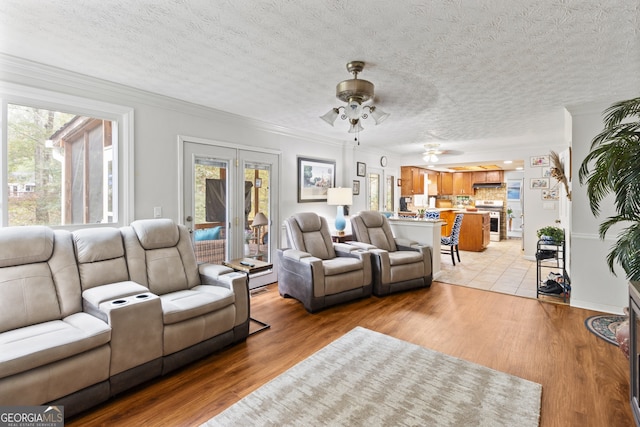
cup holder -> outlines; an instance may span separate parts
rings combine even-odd
[[[141,294],[134,297],[137,299],[146,299],[150,297],[150,295],[148,294]]]
[[[111,304],[116,305],[121,305],[126,303],[127,301],[123,299],[119,299],[111,302],[113,303]]]

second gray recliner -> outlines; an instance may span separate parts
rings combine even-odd
[[[373,278],[373,294],[379,296],[410,289],[426,287],[430,286],[432,282],[432,249],[409,240],[394,237],[387,218],[378,211],[363,211],[351,218],[352,232],[356,240],[351,244],[371,252],[372,256]]]

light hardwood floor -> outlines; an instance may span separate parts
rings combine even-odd
[[[252,391],[353,328],[360,325],[416,344],[542,384],[541,427],[562,426],[632,426],[633,420],[628,401],[629,387],[629,364],[618,348],[594,336],[584,327],[584,319],[596,312],[478,289],[435,282],[430,289],[416,290],[380,298],[373,297],[328,309],[316,314],[308,314],[296,300],[280,298],[276,285],[270,285],[265,292],[254,295],[252,299],[252,316],[272,324],[271,328],[250,337],[244,342],[195,363],[186,368],[126,393],[67,422],[67,426],[129,425],[144,426],[194,426],[204,422]]]

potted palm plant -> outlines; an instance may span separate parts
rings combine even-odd
[[[627,225],[623,232],[619,233],[616,242],[608,254],[607,261],[611,272],[615,275],[613,268],[615,260],[619,263],[630,281],[640,281],[640,168],[638,164],[640,157],[640,97],[615,103],[604,112],[604,130],[592,140],[590,151],[583,161],[579,169],[579,180],[582,185],[586,184],[588,198],[593,215],[597,217],[600,213],[600,203],[608,194],[613,194],[616,214],[607,218],[600,224],[599,231],[600,238],[604,239],[607,232],[611,227],[617,224]]]
[[[579,171],[579,180],[582,185],[587,184],[587,194],[592,213],[597,217],[600,213],[600,204],[609,193],[613,195],[616,214],[607,218],[600,224],[599,231],[600,238],[604,239],[609,229],[616,224],[622,224],[627,227],[618,234],[616,242],[612,247],[607,257],[610,271],[615,275],[614,262],[618,262],[631,282],[640,282],[640,169],[637,164],[640,157],[640,97],[612,104],[604,113],[604,129],[592,140],[590,151],[581,164]],[[629,358],[629,349],[630,325],[628,319],[616,329],[616,339],[623,353]]]

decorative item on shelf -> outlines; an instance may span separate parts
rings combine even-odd
[[[555,152],[551,151],[549,156],[552,165],[551,168],[551,177],[555,178],[558,182],[563,184],[567,195],[567,199],[571,200],[571,192],[568,183],[568,179],[564,172],[565,168],[564,164],[561,160],[559,155]]]
[[[418,212],[417,219],[423,219],[425,215],[425,209],[418,209]]]
[[[564,240],[564,230],[558,227],[552,226],[547,226],[537,230],[537,235],[539,239],[543,242],[550,244],[561,244]]]
[[[328,189],[327,198],[327,204],[337,206],[337,211],[335,223],[336,232],[339,236],[344,235],[344,231],[346,227],[346,220],[344,216],[344,206],[348,206],[353,203],[352,190],[351,188],[341,188],[332,188]]]
[[[364,69],[365,63],[362,61],[352,61],[346,64],[347,71],[353,75],[353,79],[345,80],[337,84],[336,89],[336,97],[340,100],[347,103],[347,105],[333,108],[320,118],[332,126],[340,114],[340,109],[344,110],[341,116],[341,120],[348,120],[350,124],[349,133],[356,133],[355,140],[359,146],[359,132],[365,129],[361,125],[361,120],[368,119],[369,113],[377,125],[384,121],[390,115],[374,105],[364,105],[362,104],[374,98],[374,86],[371,82],[357,78],[358,74]]]

